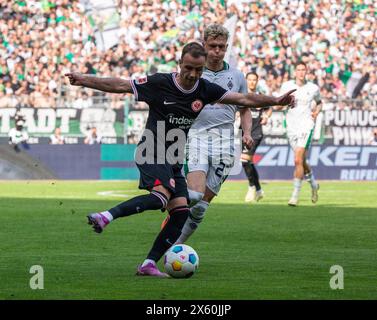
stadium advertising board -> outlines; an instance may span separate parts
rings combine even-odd
[[[23,108],[21,112],[25,120],[25,128],[30,138],[28,143],[32,144],[45,143],[49,143],[49,136],[54,133],[55,128],[60,127],[62,135],[64,136],[66,144],[82,143],[90,128],[96,127],[98,133],[102,138],[102,143],[123,143],[124,121],[124,113],[123,109],[116,110],[108,108],[90,108],[81,110],[72,108],[61,108],[57,109],[49,108]],[[0,139],[7,139],[10,128],[14,127],[16,108],[4,108],[0,110]]]
[[[347,145],[351,146],[356,145],[367,145],[372,133],[373,128],[377,128],[377,111],[365,110],[347,110],[328,110],[324,111],[318,116],[315,127],[313,139],[314,143],[325,142],[328,144],[339,145]],[[274,112],[271,117],[267,125],[262,128],[265,136],[264,140],[264,144],[269,145],[280,145],[289,143],[285,135],[286,130],[284,126],[284,114],[281,112]]]
[[[372,134],[372,130],[377,127],[377,111],[363,110],[328,110],[323,113],[324,117],[324,125],[326,129],[325,136],[331,140],[334,145],[363,145],[367,144]]]
[[[324,145],[316,145],[311,147],[308,157],[309,162],[315,173],[318,179],[345,180],[377,180],[377,146],[346,146]],[[272,179],[283,180],[292,178],[294,167],[294,154],[290,147],[286,145],[274,146],[268,146],[264,145],[259,147],[254,157],[254,162],[256,163],[262,179]],[[233,173],[233,178],[238,179],[245,179],[244,173],[239,170],[235,167]]]
[[[32,164],[39,163],[38,167],[43,166],[59,179],[75,179],[134,180],[140,177],[134,160],[136,145],[113,144],[95,145],[80,145],[58,146],[40,145],[31,145],[29,149],[24,152],[14,154],[11,162],[13,167],[19,163],[24,165],[26,160]],[[318,145],[312,147],[309,153],[308,159],[318,179],[343,180],[366,180],[373,181],[377,180],[377,146],[350,146]],[[294,168],[293,161],[294,156],[292,150],[286,145],[277,145],[275,146],[260,146],[254,158],[256,164],[262,180],[291,180]],[[246,179],[239,160],[240,148],[236,148],[237,152],[235,165],[228,179]],[[14,176],[13,178],[22,178],[22,176]],[[21,170],[11,170],[16,173]],[[8,167],[11,161],[8,159]],[[7,175],[2,178],[9,178]],[[6,172],[10,170],[0,170]]]

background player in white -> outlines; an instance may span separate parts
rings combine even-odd
[[[196,229],[203,218],[210,202],[218,193],[234,164],[234,128],[235,114],[239,107],[232,105],[226,105],[211,104],[206,105],[192,126],[189,135],[187,153],[187,163],[186,170],[191,209],[189,216],[183,228],[182,233],[176,243],[184,243]],[[226,28],[218,24],[212,24],[204,30],[204,46],[207,53],[206,67],[201,77],[221,86],[226,90],[243,93],[247,93],[247,84],[243,73],[236,69],[231,67],[223,60],[226,53],[229,34]],[[240,109],[241,123],[244,134],[242,143],[250,148],[252,143],[251,134],[251,112],[247,109]]]
[[[318,201],[318,192],[319,186],[315,179],[312,171],[306,159],[308,149],[309,149],[315,124],[315,121],[321,109],[321,100],[319,91],[319,87],[315,84],[306,80],[307,67],[305,63],[300,61],[295,66],[295,80],[291,80],[284,83],[281,88],[282,93],[286,92],[292,89],[298,89],[294,94],[296,106],[285,111],[285,120],[288,140],[291,147],[294,151],[294,162],[295,166],[294,175],[294,189],[288,204],[292,206],[297,206],[303,178],[305,177],[310,184],[312,189],[312,194],[311,199],[314,204]],[[279,107],[275,109],[283,109]]]

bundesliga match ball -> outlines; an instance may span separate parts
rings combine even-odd
[[[191,247],[182,243],[177,245],[173,245],[165,254],[164,261],[164,266],[167,273],[171,276],[175,278],[189,278],[195,273],[198,268],[199,264],[199,258],[195,250]]]

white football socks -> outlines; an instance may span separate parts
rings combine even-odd
[[[182,232],[179,238],[177,239],[176,244],[181,244],[186,242],[189,237],[193,234],[201,222],[209,205],[209,203],[203,200],[201,200],[194,206],[190,209],[191,213],[191,214],[187,219],[182,229]]]
[[[315,182],[315,178],[313,172],[309,172],[309,173],[305,175],[305,179],[309,182],[312,188],[313,189],[317,189],[318,185],[316,181]]]
[[[101,214],[108,219],[109,223],[110,222],[114,219],[110,212],[108,211],[104,211],[99,213]]]
[[[302,184],[302,179],[296,178],[292,179],[294,180],[294,188],[293,192],[292,197],[298,198],[299,196]]]

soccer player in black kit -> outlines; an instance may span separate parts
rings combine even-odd
[[[264,193],[261,187],[259,179],[259,175],[254,163],[253,158],[256,151],[263,138],[263,132],[262,125],[267,125],[268,119],[272,113],[272,107],[267,110],[263,109],[251,110],[252,119],[251,134],[253,141],[251,148],[249,149],[243,143],[242,148],[241,160],[244,171],[248,179],[249,184],[249,188],[245,198],[245,202],[252,202],[262,200]],[[248,91],[255,93],[257,92],[257,87],[259,76],[254,72],[249,72],[246,76]]]
[[[71,84],[113,93],[133,93],[137,101],[145,101],[149,106],[149,113],[143,137],[138,145],[136,159],[137,166],[140,172],[139,188],[149,190],[148,194],[135,197],[105,211],[88,215],[88,221],[93,227],[95,232],[100,233],[113,219],[128,216],[148,210],[168,210],[170,218],[165,226],[157,236],[150,251],[145,260],[137,269],[136,275],[164,277],[169,276],[158,270],[156,263],[179,237],[183,226],[189,214],[187,184],[181,172],[184,158],[184,146],[186,141],[179,141],[174,145],[172,136],[179,136],[179,132],[183,133],[185,137],[193,121],[198,115],[205,104],[219,102],[226,104],[234,104],[252,108],[279,105],[293,105],[294,99],[290,91],[281,97],[274,97],[252,94],[243,94],[227,91],[221,87],[201,78],[206,59],[206,53],[200,44],[193,42],[184,46],[179,64],[180,68],[179,73],[159,73],[136,80],[128,80],[117,78],[100,78],[73,72],[66,74]],[[175,164],[171,161],[177,154],[182,156],[175,159]],[[161,147],[165,151],[162,157]],[[142,161],[146,155],[147,161]],[[161,133],[163,126],[165,130]]]

